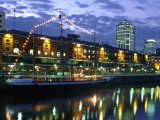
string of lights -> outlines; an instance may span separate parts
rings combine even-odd
[[[30,38],[33,33],[34,33],[35,29],[36,29],[45,25],[51,22],[55,21],[59,19],[57,16],[53,16],[53,17],[45,21],[34,26],[30,31],[28,36],[23,45],[23,48],[25,48],[25,47],[29,41]],[[88,30],[77,25],[76,26],[72,20],[70,20],[64,16],[61,18],[65,20],[63,20],[66,24],[63,25],[70,26],[76,30],[81,31],[79,32],[83,32],[87,34],[92,35],[93,34],[93,30]]]
[[[70,24],[71,25],[76,29],[77,29],[81,32],[82,32],[86,33],[90,35],[94,33],[92,31],[94,30],[88,30],[79,26],[74,24],[74,22],[73,22],[65,17],[66,16],[61,17],[63,18],[65,22]]]
[[[25,47],[29,41],[29,40],[31,36],[35,30],[35,29],[43,26],[47,24],[56,20],[57,20],[57,16],[56,18],[55,16],[41,23],[34,26],[33,29],[31,29],[28,36],[23,45],[23,48],[25,48]]]

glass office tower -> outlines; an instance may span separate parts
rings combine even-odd
[[[119,23],[116,27],[116,39],[117,47],[123,49],[134,51],[135,49],[135,26],[130,23],[126,20],[123,20],[123,21]]]

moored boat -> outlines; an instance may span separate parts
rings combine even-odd
[[[60,90],[61,91],[73,90],[74,88],[74,91],[79,90],[84,90],[100,88],[108,85],[111,78],[110,77],[94,76],[86,76],[82,78],[78,78],[62,77],[40,76],[29,77],[25,76],[20,76],[18,77],[10,78],[6,80],[6,82],[10,89],[16,90],[17,92],[24,91],[30,91],[35,92],[43,91],[43,92]]]
[[[28,86],[37,85],[49,85],[47,86],[56,85],[54,86],[59,85],[68,85],[85,84],[94,84],[103,82],[110,81],[111,77],[100,77],[96,76],[95,78],[94,76],[79,78],[77,79],[65,77],[47,77],[37,76],[33,77],[25,76],[15,76],[17,77],[7,79],[6,81],[9,85],[18,86],[26,86],[30,85]]]

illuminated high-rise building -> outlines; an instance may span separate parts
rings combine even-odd
[[[119,23],[116,27],[116,41],[118,48],[129,50],[134,51],[135,49],[135,26],[130,23],[126,20],[123,20],[123,21]]]
[[[2,11],[0,11],[0,31],[5,30],[5,13]]]
[[[144,46],[144,54],[151,55],[151,54],[155,54],[156,50],[156,46],[155,41],[154,39],[147,39],[149,40],[145,41]]]

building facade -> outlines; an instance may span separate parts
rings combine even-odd
[[[130,23],[126,20],[123,20],[123,21],[119,23],[116,27],[116,39],[117,47],[121,49],[129,50],[134,51],[135,49],[135,26]]]
[[[0,31],[5,30],[5,12],[1,11],[0,12]]]
[[[151,55],[156,53],[156,47],[155,40],[153,39],[147,39],[149,40],[145,41],[144,46],[144,54]]]
[[[95,67],[97,74],[106,74],[107,71],[112,72],[119,71],[126,72],[130,71],[130,67],[135,67],[135,71],[140,68],[136,66],[141,66],[146,64],[145,57],[137,52],[121,49],[116,48],[108,45],[95,44],[91,42],[83,41],[73,35],[63,38],[63,61],[64,65],[62,66],[61,47],[61,42],[59,37],[46,36],[38,34],[34,34],[34,38],[31,34],[29,38],[28,35],[30,33],[20,31],[12,30],[14,31],[1,32],[1,36],[2,34],[0,45],[2,49],[0,49],[0,64],[1,72],[7,72],[8,74],[12,74],[16,73],[20,71],[24,74],[33,73],[33,66],[35,66],[35,70],[37,74],[61,74],[62,68],[63,67],[65,74],[72,73],[77,74],[81,73],[86,74],[92,75],[91,74],[95,73]]]

